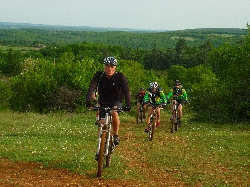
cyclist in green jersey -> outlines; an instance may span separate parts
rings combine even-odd
[[[167,95],[166,99],[169,100],[173,96],[172,101],[175,100],[178,104],[178,111],[180,119],[181,122],[182,116],[182,107],[183,103],[188,103],[188,97],[186,91],[182,86],[180,81],[179,80],[175,80],[174,85],[170,91]]]
[[[144,104],[148,104],[146,103],[150,102],[157,104],[161,104],[164,108],[165,107],[167,102],[166,97],[163,91],[159,86],[157,82],[151,82],[149,87],[146,92],[143,100]],[[153,107],[149,106],[148,108],[148,112],[147,125],[145,131],[147,133],[149,132],[148,128],[150,123],[150,117],[153,111]],[[160,107],[155,108],[157,115],[157,122],[156,127],[159,127],[160,125]]]

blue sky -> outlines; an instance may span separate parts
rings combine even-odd
[[[250,13],[249,9],[250,5],[250,0],[104,0],[46,0],[0,0],[1,5],[0,8],[0,22],[30,23],[35,24],[61,25],[70,26],[84,26],[99,27],[140,29],[153,30],[177,30],[201,28],[246,28],[247,21],[250,25]]]

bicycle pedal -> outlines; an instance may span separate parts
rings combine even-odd
[[[115,146],[112,146],[110,149],[110,153],[113,153],[115,149]]]

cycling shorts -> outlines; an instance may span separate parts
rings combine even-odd
[[[106,107],[112,108],[116,106],[117,108],[121,108],[122,106],[122,102],[120,101],[115,101],[110,104],[100,105],[100,107],[104,107],[102,108],[100,108],[99,113],[99,119],[105,118],[105,114],[106,114],[105,110],[103,108],[108,108]]]
[[[176,99],[176,101],[179,105],[183,105],[184,101],[183,99]]]

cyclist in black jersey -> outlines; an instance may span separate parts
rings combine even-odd
[[[98,87],[98,93],[99,97],[98,100],[100,107],[120,108],[121,108],[125,97],[126,106],[122,109],[125,111],[131,111],[131,99],[130,90],[126,76],[121,72],[116,72],[117,60],[113,57],[106,57],[104,60],[104,71],[99,71],[95,73],[91,81],[86,97],[86,107],[92,108],[91,101],[92,95],[95,89]],[[114,140],[115,146],[119,144],[120,140],[118,136],[120,123],[118,112],[114,110],[112,113],[112,123],[114,136]],[[101,108],[100,108],[99,115],[100,123],[104,123],[105,111]]]

